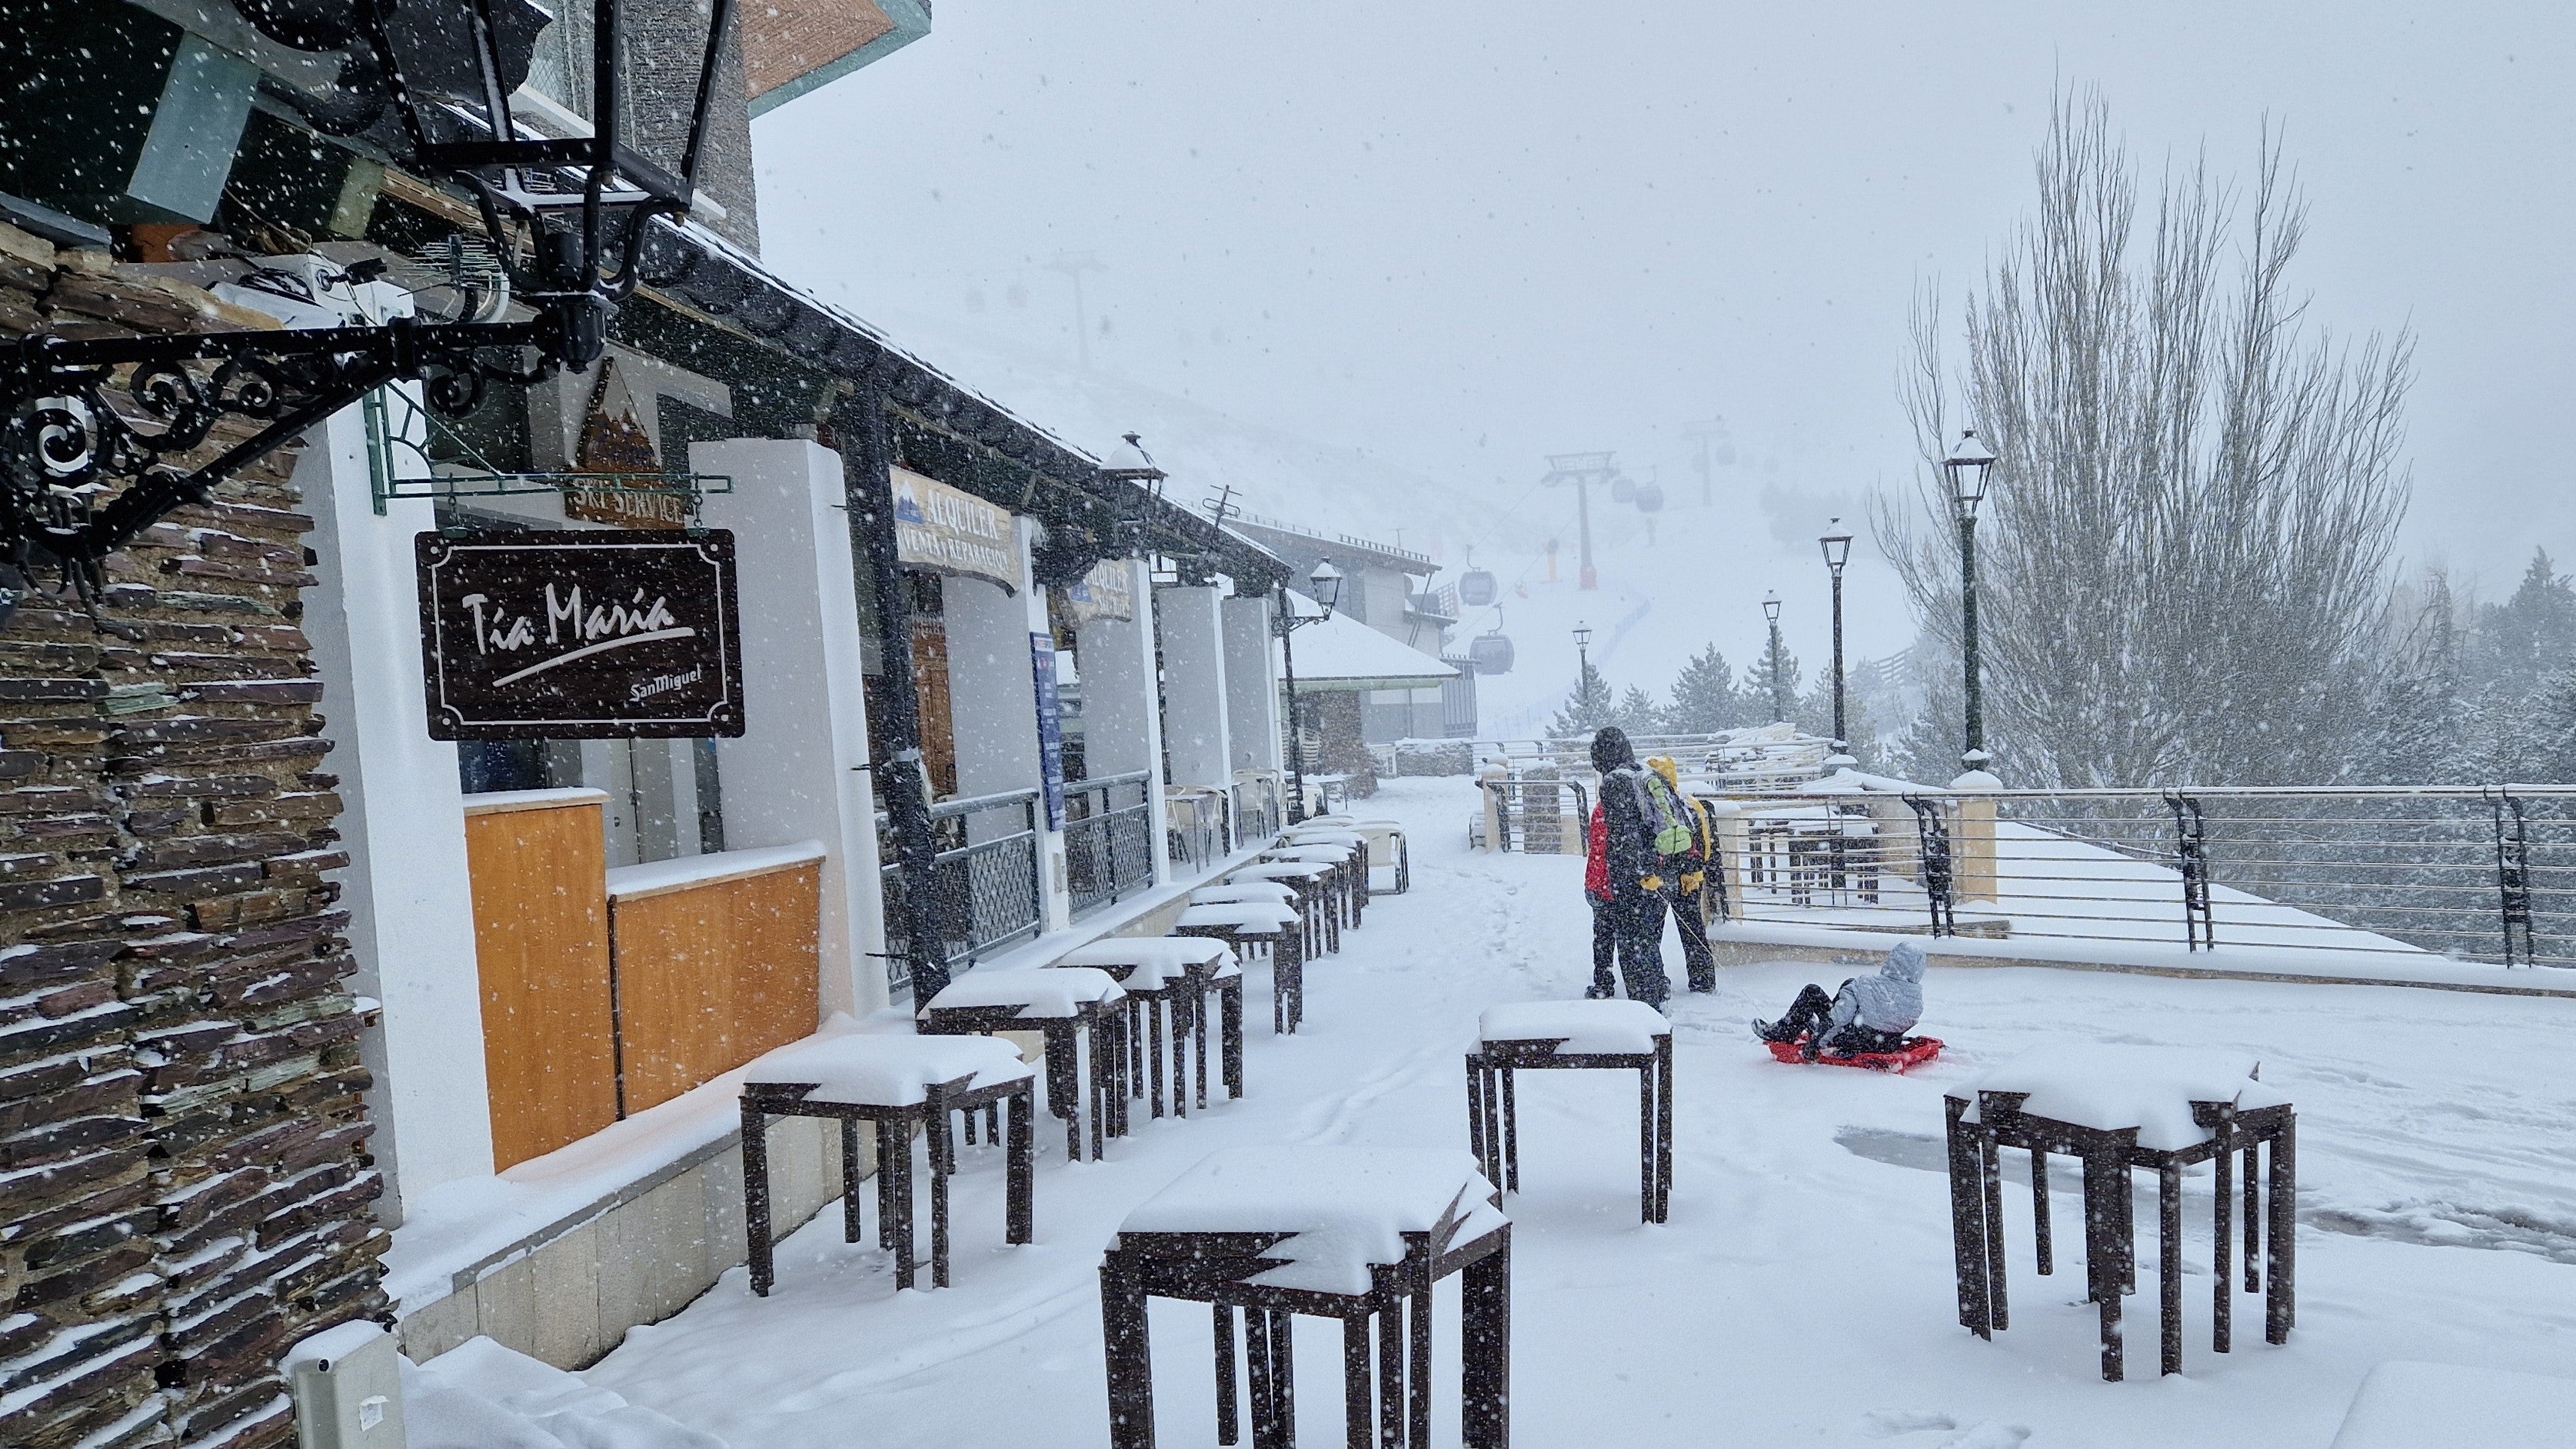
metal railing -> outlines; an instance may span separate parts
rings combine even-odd
[[[938,802],[929,810],[938,845],[929,910],[941,943],[940,959],[950,964],[974,960],[993,947],[1039,934],[1044,920],[1044,889],[1039,867],[1038,791],[1024,790]],[[916,918],[914,893],[897,863],[881,866],[890,989],[897,997],[910,992],[910,946]],[[897,860],[889,817],[881,811],[876,817],[881,861]]]
[[[1638,758],[1672,756],[1684,778],[1702,780],[1721,793],[1798,789],[1828,774],[1825,763],[1831,754],[1831,742],[1805,734],[1773,738],[1773,726],[1708,734],[1629,736]],[[1515,775],[1552,772],[1559,776],[1592,773],[1589,737],[1533,740],[1477,740],[1479,758],[1500,758]]]
[[[2214,787],[2169,790],[1745,793],[1726,796],[1719,827],[1721,861],[1738,918],[1857,929],[2083,942],[2162,943],[2191,953],[2226,947],[2438,956],[2514,966],[2576,966],[2576,786]]]
[[[1496,835],[1491,842],[1476,842],[1492,849],[1543,854],[1583,854],[1591,811],[1589,790],[1577,780],[1487,779],[1480,781],[1490,807],[1483,818],[1492,820]]]
[[[1153,829],[1149,772],[1139,772],[1070,784],[1067,793],[1066,855],[1071,914],[1077,917],[1150,888],[1154,881]]]

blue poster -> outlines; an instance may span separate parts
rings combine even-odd
[[[1062,831],[1066,822],[1066,804],[1063,738],[1054,645],[1049,633],[1030,633],[1044,799],[1049,830]]]

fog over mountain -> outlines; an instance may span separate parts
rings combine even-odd
[[[759,122],[763,230],[776,265],[1095,452],[1133,425],[1174,452],[1177,494],[1235,480],[1260,512],[1393,534],[1455,566],[1470,542],[1511,578],[1571,524],[1572,498],[1533,488],[1549,452],[1610,448],[1672,498],[1677,525],[1617,586],[1656,601],[1671,630],[1652,661],[1713,638],[1738,662],[1758,649],[1762,590],[1791,598],[1791,646],[1812,662],[1825,651],[1818,527],[1916,466],[1897,390],[1910,299],[1937,280],[1956,304],[2032,200],[2032,161],[2055,86],[2098,86],[2140,156],[2245,176],[2268,118],[2313,205],[2296,281],[2338,335],[2412,327],[2420,376],[2407,413],[2416,502],[2402,540],[2408,566],[2440,561],[2490,594],[2508,590],[2535,542],[2576,556],[2576,482],[2559,424],[2576,370],[2576,289],[2563,262],[2576,207],[2564,137],[2576,123],[2576,21],[2564,7],[2337,5],[1866,5],[1820,10],[1448,3],[1301,12],[1160,0],[1084,5],[958,0],[926,41]],[[1853,653],[1901,650],[1915,630],[1865,539],[1853,569]],[[1721,419],[1711,517],[1679,525],[1700,494],[1692,434]],[[1523,643],[1527,667],[1572,671],[1571,645]],[[1187,441],[1217,413],[1242,424],[1225,447]]]

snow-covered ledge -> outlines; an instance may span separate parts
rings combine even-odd
[[[793,867],[822,862],[827,852],[822,842],[810,840],[790,845],[725,851],[612,868],[606,872],[608,898],[615,900],[639,899],[717,883],[745,879]]]

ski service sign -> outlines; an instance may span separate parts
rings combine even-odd
[[[744,732],[734,536],[720,529],[696,537],[638,529],[417,535],[415,545],[430,736],[441,739],[740,737]]]

